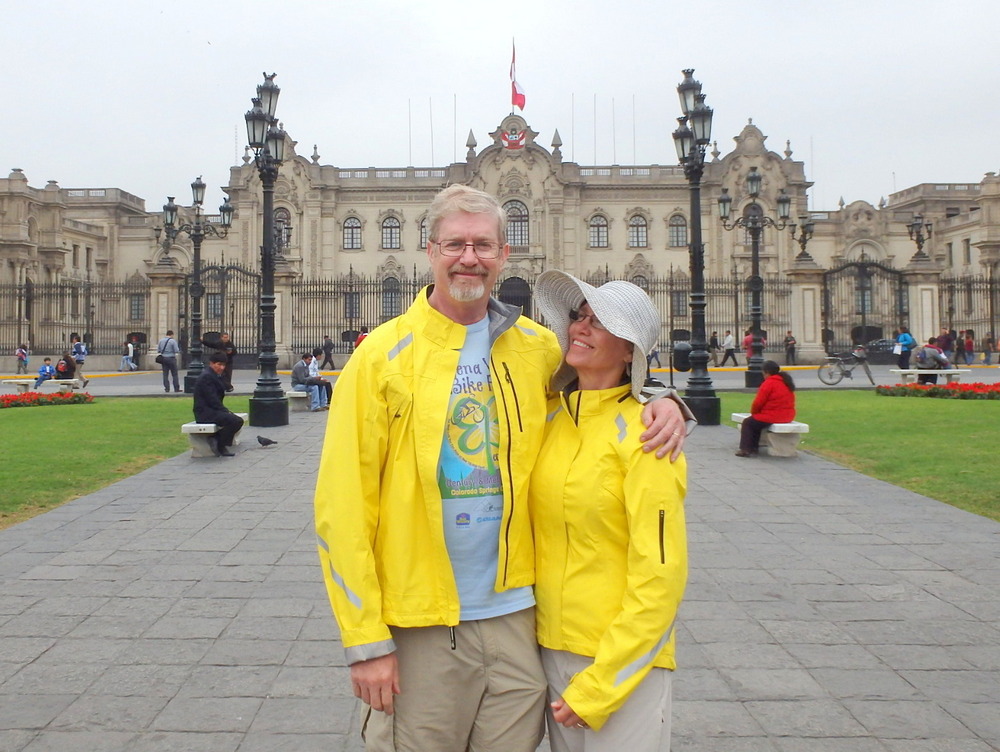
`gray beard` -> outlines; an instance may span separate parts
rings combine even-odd
[[[483,298],[485,294],[485,286],[481,281],[471,285],[459,282],[449,282],[449,294],[456,302],[474,302]]]

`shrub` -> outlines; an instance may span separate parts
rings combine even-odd
[[[9,394],[0,396],[0,409],[6,408],[74,404],[88,404],[93,402],[93,396],[88,393],[55,393],[27,392],[13,395]]]
[[[960,383],[951,383],[946,385],[924,384],[914,384],[887,386],[877,386],[875,390],[876,395],[898,397],[924,397],[950,399],[979,400],[1000,400],[1000,383],[995,384],[973,383],[964,384]]]

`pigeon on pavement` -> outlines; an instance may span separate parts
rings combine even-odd
[[[263,447],[267,447],[272,445],[276,445],[278,442],[259,435],[256,437],[259,444]]]

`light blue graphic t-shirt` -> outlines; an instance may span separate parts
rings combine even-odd
[[[498,593],[494,590],[503,502],[501,478],[497,464],[499,446],[497,413],[489,366],[488,317],[466,328],[466,338],[454,379],[439,465],[438,482],[442,499],[446,542],[460,598],[460,617],[462,621],[494,617],[520,610],[534,605],[533,592],[528,586]]]

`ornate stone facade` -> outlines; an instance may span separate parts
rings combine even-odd
[[[504,275],[531,280],[545,268],[561,268],[578,275],[635,278],[686,278],[690,226],[688,184],[676,165],[589,166],[563,160],[558,130],[546,149],[522,116],[505,116],[481,150],[470,132],[466,160],[442,167],[348,168],[324,165],[315,146],[310,158],[298,155],[292,142],[275,188],[275,207],[294,228],[280,265],[279,288],[296,280],[330,280],[352,274],[359,278],[417,283],[425,275],[426,210],[434,194],[449,183],[467,183],[496,195],[509,213],[512,253]],[[724,188],[733,198],[732,214],[738,217],[750,201],[744,184],[751,167],[764,176],[759,202],[767,215],[776,218],[779,191],[792,197],[792,221],[807,215],[816,228],[805,252],[787,230],[764,229],[761,245],[761,273],[767,279],[791,282],[790,315],[781,324],[795,330],[804,354],[819,355],[833,325],[853,326],[848,308],[836,322],[825,299],[832,269],[872,263],[905,277],[903,319],[919,337],[947,324],[995,328],[994,284],[985,303],[947,302],[947,280],[1000,274],[1000,178],[990,172],[979,184],[921,184],[891,195],[876,206],[863,201],[843,202],[836,209],[808,210],[806,168],[787,145],[781,154],[768,149],[763,131],[749,121],[726,155],[713,148],[702,181],[702,221],[707,278],[742,280],[750,274],[750,236],[722,229],[715,204]],[[19,285],[89,280],[122,281],[139,275],[153,281],[149,338],[154,339],[166,327],[176,328],[184,306],[176,292],[192,262],[186,236],[167,249],[159,245],[153,229],[162,222],[158,212],[147,212],[143,200],[118,189],[62,189],[53,182],[41,189],[31,188],[22,172],[16,169],[0,185],[0,284]],[[226,190],[237,213],[227,240],[208,239],[202,249],[207,263],[223,261],[258,268],[262,229],[261,185],[249,156],[232,169]],[[934,226],[924,257],[917,257],[906,227],[917,213]],[[897,323],[882,312],[864,331],[888,334]],[[286,343],[293,340],[294,313],[278,311]],[[19,314],[15,309],[2,311],[4,320]]]

